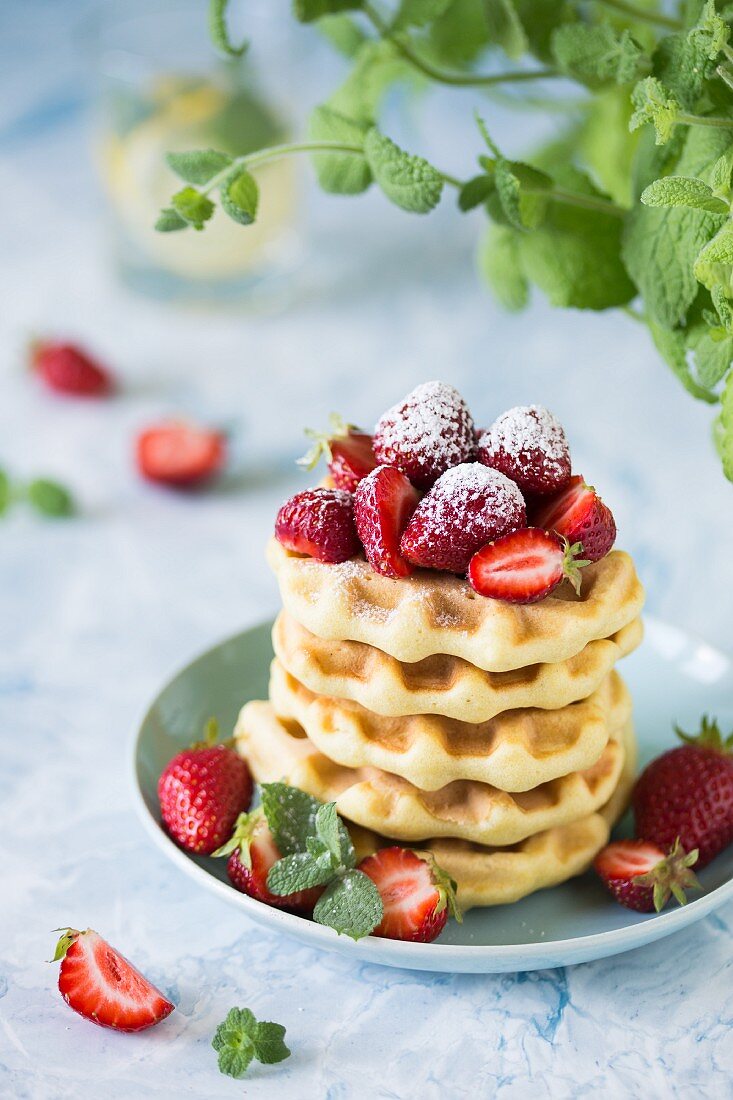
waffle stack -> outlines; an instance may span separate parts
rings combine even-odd
[[[454,575],[423,571],[395,581],[379,575],[360,557],[332,566],[290,552],[273,540],[267,558],[278,578],[284,609],[275,623],[269,701],[247,703],[236,726],[237,744],[258,782],[284,779],[324,801],[333,801],[350,825],[360,855],[393,842],[431,850],[439,863],[456,881],[462,907],[510,902],[582,872],[605,843],[628,798],[636,758],[630,696],[614,665],[640,643],[643,592],[629,555],[617,550],[585,569],[581,597],[565,584],[540,603],[520,606],[483,598]]]

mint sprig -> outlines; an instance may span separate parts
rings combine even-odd
[[[233,1007],[218,1027],[212,1040],[212,1046],[217,1053],[219,1070],[224,1074],[238,1079],[243,1077],[254,1059],[266,1065],[277,1063],[289,1057],[291,1052],[284,1041],[286,1028],[278,1023],[257,1021],[250,1009]]]
[[[14,479],[4,470],[0,469],[0,517],[4,516],[15,504],[25,503],[38,514],[50,519],[66,518],[72,516],[77,511],[71,491],[58,481],[43,477],[35,478],[28,482],[24,482]]]

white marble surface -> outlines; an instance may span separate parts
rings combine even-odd
[[[0,237],[3,249],[0,360],[0,463],[21,474],[45,470],[73,484],[83,511],[75,521],[43,524],[18,511],[0,527],[0,662],[1,800],[0,1093],[17,1098],[256,1097],[549,1097],[729,1097],[733,1072],[731,906],[680,935],[627,955],[566,970],[499,977],[442,976],[391,971],[317,953],[259,929],[196,889],[151,848],[133,814],[125,765],[132,720],[170,671],[216,639],[272,614],[277,600],[261,554],[277,504],[300,480],[270,454],[298,451],[302,424],[320,422],[332,407],[365,424],[417,381],[440,376],[457,384],[484,420],[515,401],[544,401],[562,417],[574,442],[577,466],[602,489],[619,518],[620,540],[637,558],[653,611],[726,647],[729,633],[733,496],[708,445],[708,410],[691,402],[657,360],[642,331],[624,317],[552,313],[540,302],[521,320],[503,317],[471,276],[471,245],[479,224],[444,209],[428,223],[390,210],[376,195],[352,202],[315,200],[305,292],[286,313],[269,317],[184,311],[135,298],[117,286],[106,263],[88,154],[83,60],[68,29],[75,3],[3,3],[0,12]],[[129,1038],[95,1029],[65,1008],[55,988],[51,929],[66,924],[95,927],[134,959],[178,1004],[172,1019],[148,1034]],[[235,425],[236,451],[232,474],[211,493],[181,498],[142,485],[132,471],[129,442],[136,427],[158,413],[184,411]],[[79,335],[111,360],[124,382],[123,394],[106,405],[63,403],[40,392],[22,372],[17,351],[29,331],[58,330]],[[280,1067],[255,1068],[242,1085],[218,1075],[209,1042],[216,1024],[234,1003],[286,1024],[294,1056]],[[452,135],[441,161],[467,167],[463,113],[439,103],[432,126]]]

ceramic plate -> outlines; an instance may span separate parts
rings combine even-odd
[[[508,906],[470,910],[461,926],[452,920],[433,944],[413,944],[368,937],[357,943],[313,922],[263,905],[234,890],[225,876],[225,861],[192,856],[177,848],[160,827],[156,789],[158,776],[169,759],[192,740],[210,714],[217,716],[223,729],[231,729],[241,705],[248,699],[266,697],[271,649],[269,624],[263,624],[217,645],[184,668],[159,692],[134,735],[133,762],[136,803],[148,833],[169,859],[192,878],[194,883],[240,909],[244,916],[308,944],[367,961],[404,968],[452,972],[513,972],[562,966],[605,957],[640,946],[684,928],[733,897],[733,845],[699,875],[705,890],[684,908],[675,907],[655,915],[639,915],[614,903],[592,872]],[[645,641],[639,650],[623,662],[622,671],[634,697],[636,726],[642,763],[672,745],[672,722],[694,731],[702,713],[717,715],[727,728],[733,725],[733,664],[725,655],[673,626],[647,618]]]

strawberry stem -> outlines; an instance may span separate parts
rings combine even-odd
[[[656,911],[662,910],[672,894],[681,906],[687,903],[686,889],[701,889],[701,885],[692,868],[698,859],[699,850],[695,849],[688,853],[682,848],[679,836],[668,855],[647,873],[637,876],[633,880],[635,884],[653,887],[653,898]]]
[[[583,553],[583,546],[581,542],[577,542],[571,545],[566,537],[562,536],[563,555],[563,576],[569,580],[578,596],[581,594],[582,578],[580,570],[590,564],[590,560],[578,557]]]
[[[688,734],[675,724],[674,729],[678,737],[686,744],[718,752],[725,755],[733,753],[733,731],[724,739],[716,719],[703,715],[701,719],[699,734],[692,735]]]

